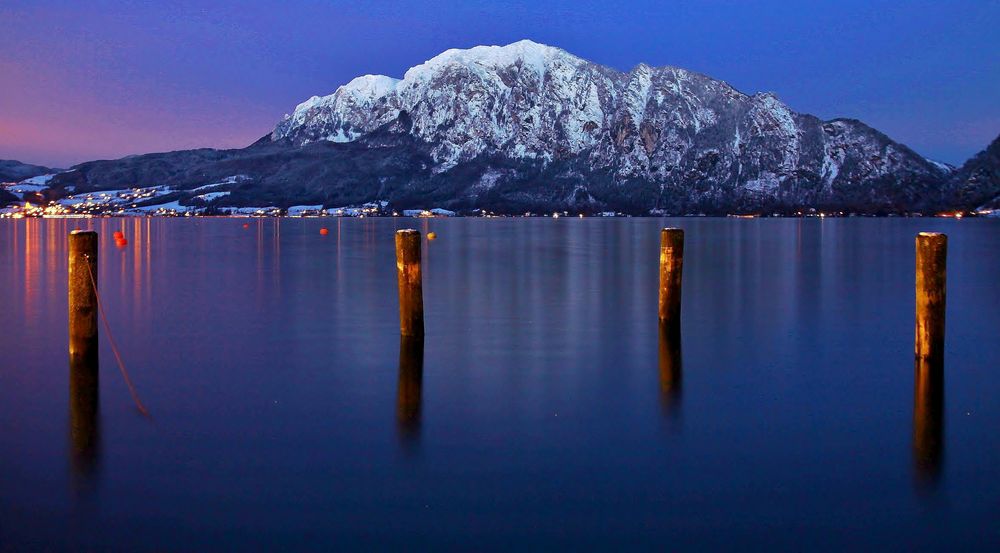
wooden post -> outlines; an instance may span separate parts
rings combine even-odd
[[[97,232],[76,230],[69,233],[68,282],[69,351],[70,370],[69,379],[70,436],[73,465],[78,472],[85,475],[91,473],[95,466],[100,436],[98,419],[99,413],[98,305],[96,296],[98,237]]]
[[[915,337],[915,356],[917,360],[929,360],[935,365],[943,360],[945,324],[947,239],[945,234],[921,232],[916,239],[916,314]]]
[[[397,392],[397,419],[401,433],[403,437],[413,437],[419,432],[422,391],[423,357],[423,338],[400,336],[398,385]]]
[[[683,230],[676,228],[664,228],[661,232],[660,259],[659,300],[659,319],[662,325],[676,325],[679,329],[681,308],[681,294],[684,236]]]
[[[421,264],[421,235],[419,231],[411,229],[404,229],[396,232],[395,238],[399,294],[400,320],[400,331],[402,336],[423,337],[424,333]]]
[[[68,264],[69,268],[68,289],[69,323],[69,351],[72,367],[89,367],[90,363],[81,363],[90,359],[95,362],[92,368],[96,373],[98,341],[98,309],[96,293],[98,273],[98,236],[96,232],[75,230],[69,234],[69,255]]]

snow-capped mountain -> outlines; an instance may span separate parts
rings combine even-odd
[[[602,203],[599,185],[592,191],[593,177],[638,190],[650,208],[674,209],[682,204],[704,207],[720,202],[738,208],[740,204],[843,204],[848,207],[879,205],[890,208],[905,200],[913,206],[936,199],[934,185],[946,177],[951,168],[929,161],[855,119],[825,121],[793,111],[771,93],[744,94],[724,82],[678,68],[640,65],[626,73],[594,64],[561,50],[527,40],[504,46],[480,46],[465,50],[449,50],[407,71],[402,79],[370,75],[356,78],[329,96],[309,98],[276,126],[270,139],[302,145],[317,141],[352,142],[400,119],[406,119],[405,132],[425,144],[432,160],[431,173],[449,172],[464,164],[478,165],[466,195],[483,193],[502,181],[528,180],[541,171],[550,179],[576,181],[567,203]],[[484,157],[503,161],[484,163]]]
[[[310,98],[247,149],[178,151],[83,163],[53,177],[48,194],[58,197],[71,187],[78,193],[130,187],[168,186],[173,195],[156,199],[190,205],[209,202],[197,189],[240,175],[239,180],[213,189],[212,206],[346,206],[385,201],[394,210],[435,207],[458,211],[480,209],[508,213],[559,211],[658,214],[792,213],[808,209],[870,213],[932,212],[975,208],[995,195],[984,170],[959,170],[927,159],[853,118],[824,121],[792,110],[771,93],[744,94],[722,81],[679,68],[639,65],[627,73],[595,64],[553,47],[523,41],[505,46],[479,46],[465,50],[449,50],[405,72],[401,79],[372,75],[358,77],[327,96]]]

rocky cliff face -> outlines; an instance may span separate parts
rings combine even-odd
[[[723,82],[678,68],[641,65],[626,73],[593,64],[557,48],[524,41],[508,45],[448,51],[407,71],[402,80],[370,75],[357,78],[327,97],[311,97],[276,126],[270,138],[302,145],[317,141],[352,142],[392,124],[424,144],[432,161],[431,175],[461,172],[468,186],[458,186],[456,204],[473,203],[499,185],[516,201],[527,193],[517,187],[538,179],[558,181],[557,190],[566,194],[561,203],[570,209],[609,204],[635,211],[662,209],[667,211],[781,208],[806,205],[855,210],[899,210],[928,208],[943,201],[941,186],[951,168],[931,162],[857,120],[824,121],[791,110],[770,93],[745,95]],[[528,191],[548,203],[558,199]]]

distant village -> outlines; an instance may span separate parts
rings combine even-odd
[[[455,212],[439,208],[392,211],[386,201],[370,202],[361,205],[325,208],[322,204],[292,206],[284,208],[276,206],[232,206],[218,205],[220,200],[232,194],[223,187],[239,182],[238,177],[188,190],[176,190],[167,186],[142,187],[71,194],[55,200],[45,200],[51,174],[15,183],[3,183],[1,188],[19,200],[0,209],[0,217],[10,218],[43,217],[159,216],[164,217],[219,216],[254,217],[375,217],[380,216],[443,217],[456,216]],[[67,192],[74,192],[70,186]]]
[[[225,187],[239,183],[241,176],[230,177],[222,181],[188,190],[179,190],[166,186],[141,187],[74,194],[73,187],[65,187],[63,191],[71,194],[57,199],[47,199],[48,183],[54,175],[45,175],[14,183],[0,183],[0,189],[14,197],[14,202],[0,209],[0,218],[63,217],[189,217],[212,216],[247,217],[461,217],[625,217],[629,215],[611,211],[591,213],[572,213],[568,211],[545,213],[500,214],[480,209],[458,212],[436,207],[413,209],[393,209],[387,201],[370,202],[354,206],[326,207],[322,204],[283,207],[275,206],[222,206],[221,201],[232,193]],[[790,215],[798,217],[847,217],[860,216],[853,213],[819,211],[815,209],[806,209]],[[1000,216],[1000,210],[981,210],[974,212],[952,212],[932,214],[939,217],[951,217]],[[739,213],[728,215],[737,218],[782,217],[790,214]],[[654,209],[650,211],[649,216],[706,216],[700,213],[673,214]],[[918,212],[908,216],[925,216]]]
[[[74,194],[71,186],[65,190],[71,194],[55,200],[45,200],[52,174],[13,183],[0,184],[3,190],[20,200],[0,209],[0,218],[55,217],[139,217],[148,216],[171,217],[221,216],[240,217],[446,217],[462,216],[481,217],[502,217],[507,216],[480,209],[460,213],[437,207],[414,209],[392,209],[387,201],[370,202],[353,206],[325,207],[321,204],[284,207],[272,206],[244,206],[240,207],[219,205],[220,201],[231,194],[225,187],[239,183],[242,177],[234,176],[219,182],[187,190],[177,190],[167,186],[141,187]],[[517,216],[537,217],[584,216],[564,211],[552,213],[524,213]],[[593,214],[604,217],[625,216],[611,211]]]

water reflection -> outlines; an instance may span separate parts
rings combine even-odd
[[[220,548],[251,549],[271,535],[292,535],[306,522],[316,528],[314,543],[370,543],[382,550],[425,534],[429,519],[442,528],[462,527],[474,511],[487,540],[512,527],[545,546],[609,548],[626,538],[638,544],[695,543],[706,528],[736,529],[735,540],[755,538],[760,522],[779,520],[842,546],[863,549],[900,539],[917,542],[907,527],[960,549],[994,524],[1000,460],[994,437],[999,415],[1000,379],[985,378],[1000,353],[1000,312],[981,307],[1000,304],[997,230],[993,221],[944,222],[935,220],[815,220],[487,219],[430,220],[435,233],[425,277],[431,350],[400,341],[395,360],[385,341],[398,340],[392,231],[416,222],[399,219],[281,220],[278,262],[273,220],[203,219],[0,221],[0,298],[7,320],[0,333],[0,475],[0,527],[8,549],[31,549],[47,529],[66,529],[58,549],[88,549],[70,525],[94,535],[92,549],[191,548],[190,539],[228,526],[235,519],[259,521],[250,532],[218,532]],[[948,374],[948,401],[977,407],[958,438],[952,427],[944,460],[943,386],[930,386],[932,372],[917,367],[913,403],[910,450],[891,404],[898,392],[899,358],[911,369],[914,232],[940,229],[961,245],[948,262],[963,284],[950,291],[951,361],[963,370]],[[67,232],[90,225],[101,232],[101,300],[141,392],[169,414],[156,429],[135,418],[116,370],[108,365],[101,397],[119,407],[98,406],[97,387],[67,381],[66,322]],[[687,226],[684,327],[679,335],[661,332],[655,321],[658,230],[673,223]],[[143,516],[140,533],[130,532],[129,513],[146,513],[151,502],[184,517]],[[431,360],[428,388],[427,425],[422,418],[422,363]],[[614,508],[614,525],[595,527],[593,506]],[[437,537],[426,548],[476,547]],[[122,228],[129,247],[116,249],[110,233]],[[940,500],[949,498],[962,498],[962,509],[939,509]],[[274,504],[301,506],[276,517]],[[320,238],[318,226],[331,224],[328,238]],[[865,529],[844,538],[844,526]],[[919,488],[917,473],[935,483]]]
[[[939,480],[942,466],[944,443],[944,387],[943,362],[939,360],[927,360],[917,359],[915,363],[915,384],[913,422],[913,456],[918,482],[923,485],[935,485]]]
[[[682,395],[682,365],[680,324],[666,324],[661,322],[659,326],[659,338],[658,342],[659,374],[661,397],[661,401],[666,413],[673,417],[679,417]]]
[[[78,489],[88,489],[98,471],[100,452],[100,430],[98,360],[97,348],[93,348],[85,355],[71,356],[69,378],[70,383],[69,396],[70,415],[69,428],[71,465],[73,470],[74,482]]]
[[[422,394],[422,382],[424,345],[422,337],[414,337],[400,336],[399,369],[397,396],[397,419],[399,434],[404,443],[414,443],[419,437]]]

